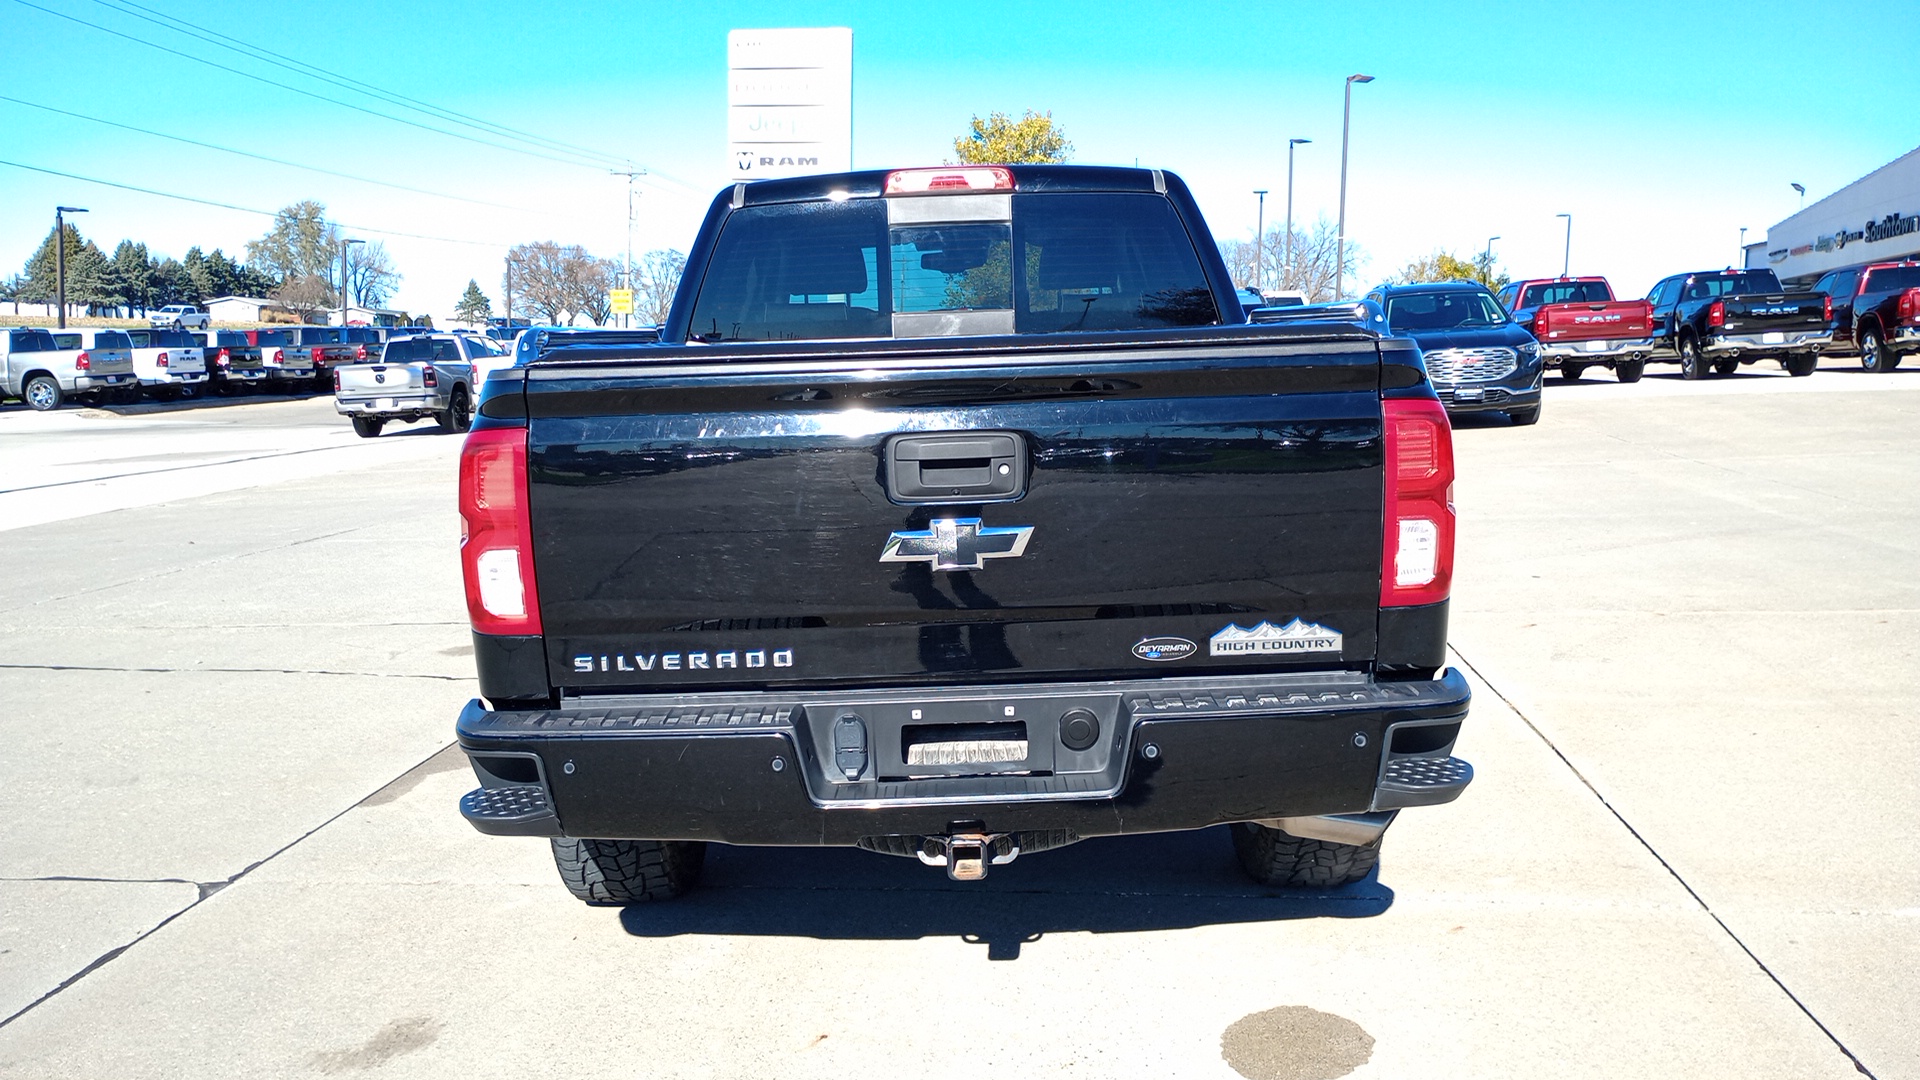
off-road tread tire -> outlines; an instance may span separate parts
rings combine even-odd
[[[591,905],[604,906],[671,900],[692,888],[699,880],[706,852],[706,842],[554,838],[551,843],[555,863],[564,884],[576,898]]]
[[[1615,362],[1614,370],[1617,380],[1621,383],[1634,383],[1639,381],[1644,373],[1645,360],[1627,360]]]
[[[1818,355],[1813,353],[1791,355],[1783,361],[1783,366],[1791,377],[1806,377],[1812,375],[1818,365]]]
[[[1243,822],[1230,826],[1234,845],[1241,866],[1251,879],[1262,885],[1295,888],[1332,888],[1364,880],[1377,866],[1382,837],[1364,847],[1296,837],[1279,829]]]
[[[353,417],[351,421],[353,428],[357,435],[364,438],[374,438],[379,436],[384,426],[385,422],[383,418]]]

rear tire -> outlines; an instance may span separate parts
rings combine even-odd
[[[1715,361],[1712,365],[1712,371],[1714,375],[1719,376],[1731,375],[1737,371],[1740,365],[1739,360],[1726,360],[1722,361]]]
[[[1581,363],[1563,362],[1560,367],[1560,375],[1563,380],[1569,382],[1575,382],[1579,381],[1588,365]]]
[[[1382,836],[1364,847],[1296,837],[1279,829],[1241,821],[1230,826],[1238,860],[1249,877],[1261,885],[1302,888],[1333,888],[1361,881],[1371,874],[1377,865]]]
[[[672,900],[692,888],[699,880],[707,847],[706,842],[554,838],[551,843],[555,863],[564,884],[577,899],[592,905],[617,905]]]
[[[1679,345],[1679,355],[1683,378],[1690,381],[1696,381],[1705,377],[1708,366],[1694,338],[1690,336],[1682,336]]]
[[[1783,361],[1783,365],[1790,376],[1795,377],[1804,377],[1809,376],[1816,370],[1819,354],[1808,352],[1793,354]]]
[[[1860,358],[1861,366],[1864,371],[1876,373],[1887,373],[1893,371],[1897,363],[1897,359],[1886,346],[1880,331],[1872,326],[1862,330],[1860,338]]]
[[[1528,408],[1505,410],[1513,426],[1530,426],[1536,424],[1540,417],[1542,408],[1539,404]]]
[[[352,417],[353,428],[357,435],[364,438],[373,438],[379,436],[385,424],[385,419],[377,417]]]
[[[1614,369],[1618,381],[1622,383],[1634,383],[1640,380],[1644,372],[1645,361],[1640,359],[1624,360],[1616,362]]]
[[[64,394],[57,380],[51,376],[42,374],[31,377],[21,389],[21,400],[33,411],[51,411],[57,409],[64,400]]]
[[[465,433],[471,426],[471,411],[467,391],[462,387],[456,387],[450,395],[448,409],[435,414],[437,422],[445,430],[451,433]]]

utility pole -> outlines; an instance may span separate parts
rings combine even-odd
[[[66,329],[66,301],[64,259],[65,238],[64,229],[64,214],[90,212],[84,208],[57,206],[55,243],[56,247],[56,284],[58,315],[57,329]]]
[[[1347,171],[1351,102],[1351,90],[1354,83],[1366,83],[1374,80],[1371,75],[1355,74],[1346,78],[1343,118],[1340,191],[1339,202],[1338,242],[1336,260],[1335,303],[1341,299],[1343,291],[1343,276],[1345,256],[1345,211],[1347,180]]]
[[[511,249],[505,260],[505,324],[510,332],[513,326],[512,313],[512,274],[513,266]]]
[[[1572,215],[1568,213],[1558,213],[1557,217],[1566,219],[1566,232],[1565,249],[1563,253],[1563,268],[1562,277],[1569,276],[1570,269],[1570,244],[1571,222]]]
[[[1264,251],[1264,197],[1268,190],[1261,189],[1254,192],[1258,197],[1255,258],[1255,291],[1260,293],[1263,283]]]
[[[1492,261],[1491,250],[1493,242],[1501,238],[1497,235],[1488,238],[1485,250],[1485,263],[1483,272],[1488,280],[1482,284],[1492,285]]]
[[[1288,145],[1289,161],[1288,165],[1287,202],[1284,250],[1281,287],[1289,287],[1289,276],[1292,272],[1291,245],[1292,237],[1293,203],[1294,152],[1297,145],[1310,143],[1312,140],[1304,138],[1290,138]]]
[[[644,169],[634,169],[630,166],[628,170],[610,170],[611,175],[625,176],[628,180],[628,193],[625,271],[625,287],[630,290],[634,289],[632,250],[632,238],[635,215],[634,201],[635,197],[635,179],[639,176],[648,174]],[[631,326],[632,315],[629,313],[622,316],[622,327]]]

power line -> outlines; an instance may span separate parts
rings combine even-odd
[[[0,100],[53,113],[159,138],[293,168],[424,195],[526,213],[539,213],[526,208],[486,201],[359,176],[322,167],[304,164],[152,130],[41,104],[0,94]]]
[[[257,60],[443,120],[561,152],[602,159],[608,163],[623,163],[625,158],[513,128],[441,107],[345,76],[341,76],[289,56],[128,0],[92,0],[98,5]]]
[[[213,68],[217,70],[362,113],[457,139],[529,156],[600,171],[605,165],[569,159],[530,149],[502,144],[394,116],[236,69],[222,66],[211,61],[45,7],[30,0],[13,0],[22,5],[86,27]]]
[[[163,191],[0,159],[0,165],[165,198],[274,218],[278,216],[276,212]],[[412,233],[338,221],[331,223],[342,228],[382,235],[497,249],[511,246],[506,244]]]

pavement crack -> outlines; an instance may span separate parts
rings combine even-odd
[[[206,673],[245,674],[310,675],[356,678],[411,679],[450,682],[469,682],[469,677],[421,673],[392,673],[319,669],[306,669],[233,667],[137,667],[94,665],[49,664],[20,664],[0,663],[0,670],[57,671],[158,674],[202,674]]]
[[[1624,815],[1519,706],[1488,678],[1450,641],[1449,647],[1462,663],[1496,695],[1590,792],[1601,805],[1669,874],[1716,925],[1851,1063],[1860,1074],[1875,1080],[1876,1076],[1860,1059],[1785,983],[1722,918],[1686,879],[1627,819]]]
[[[64,487],[208,468],[295,456],[345,448],[355,444],[345,444],[287,451],[269,452],[214,461],[96,476],[4,489],[0,489],[2,495]]]
[[[89,975],[143,942],[212,897],[293,848],[361,806],[363,800],[356,800],[266,856],[247,865],[226,879],[212,882],[196,882],[185,879],[122,879],[71,877],[22,878],[0,880],[93,881],[137,883],[147,880],[195,885],[198,891],[197,899],[165,918],[129,942],[109,950],[47,992],[0,1021],[1,1030],[60,994]],[[442,747],[400,775],[411,772],[447,749]]]

